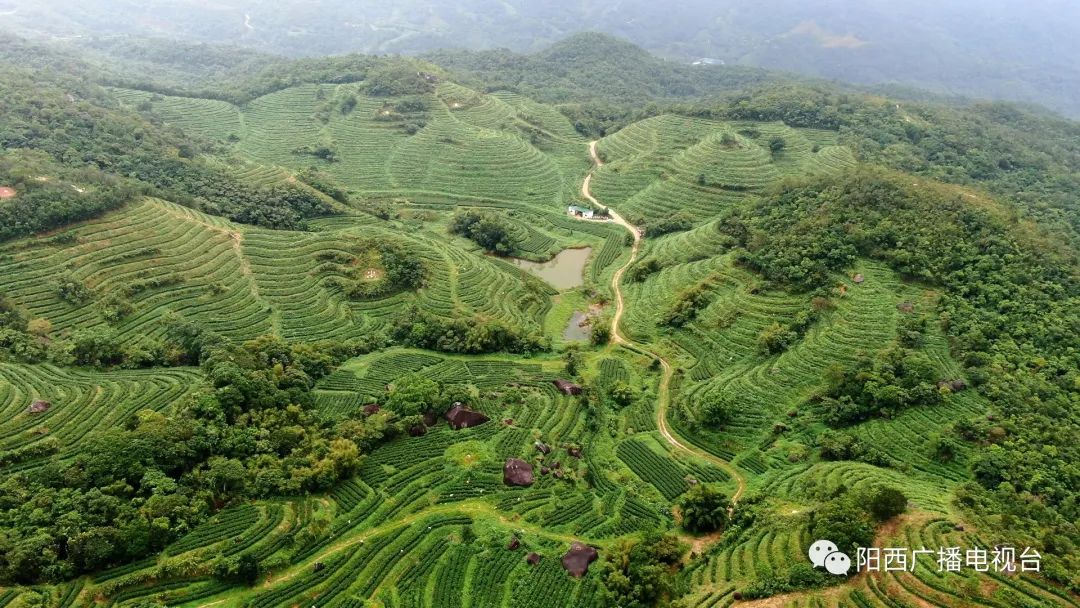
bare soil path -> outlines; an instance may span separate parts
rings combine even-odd
[[[616,270],[612,277],[611,286],[615,301],[615,311],[612,318],[611,339],[614,344],[631,345],[659,361],[662,368],[662,374],[658,390],[657,424],[659,432],[672,447],[719,467],[730,475],[738,487],[732,497],[732,503],[737,502],[745,492],[746,484],[744,476],[729,462],[699,448],[682,439],[667,424],[667,413],[670,403],[670,383],[674,373],[673,367],[665,358],[625,338],[620,332],[620,322],[625,309],[624,298],[621,289],[622,278],[625,272],[636,260],[642,243],[642,230],[631,224],[611,208],[607,207],[611,221],[627,229],[633,237],[631,255],[625,264]],[[596,169],[604,164],[597,151],[597,140],[589,143],[589,151],[595,168],[583,180],[581,194],[585,199],[600,207],[606,207],[591,194],[591,181]]]

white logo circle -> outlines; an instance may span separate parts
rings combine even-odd
[[[837,551],[830,554],[826,557],[825,566],[827,571],[834,575],[846,575],[851,567],[851,560],[846,554]]]
[[[833,542],[826,540],[819,540],[811,545],[808,553],[810,560],[815,567],[824,567],[826,557],[830,554],[838,551],[837,546]]]

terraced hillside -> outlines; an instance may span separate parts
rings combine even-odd
[[[360,195],[377,198],[402,198],[425,203],[466,203],[474,205],[559,211],[572,198],[577,181],[588,166],[581,138],[561,113],[512,93],[484,94],[445,81],[431,94],[401,97],[368,96],[363,85],[307,85],[286,89],[258,98],[240,108],[216,101],[158,95],[131,90],[116,90],[119,96],[132,106],[148,109],[179,128],[235,145],[241,154],[263,165],[297,168],[318,165]]]
[[[727,212],[758,200],[785,177],[839,174],[856,163],[836,132],[663,114],[625,126],[591,148],[560,111],[511,92],[482,93],[444,80],[423,96],[373,96],[367,84],[311,84],[286,88],[238,105],[114,88],[121,101],[230,151],[217,160],[249,184],[269,185],[292,182],[311,165],[348,187],[334,214],[306,221],[306,231],[270,230],[243,225],[156,198],[140,198],[117,210],[52,233],[0,244],[0,291],[28,320],[26,333],[43,349],[103,334],[124,343],[159,345],[179,318],[235,343],[273,335],[298,347],[271,340],[264,367],[231,393],[243,351],[224,363],[123,370],[0,361],[0,481],[33,471],[58,484],[50,464],[72,463],[91,439],[156,412],[208,410],[216,420],[255,420],[235,444],[276,446],[284,460],[298,444],[315,444],[301,424],[334,434],[318,451],[355,451],[345,474],[311,492],[225,499],[229,485],[271,485],[282,473],[215,459],[183,479],[214,480],[203,518],[155,555],[81,576],[0,590],[0,608],[17,601],[62,606],[337,606],[350,608],[612,606],[620,578],[619,551],[672,534],[680,554],[661,568],[669,583],[654,600],[682,608],[730,607],[1080,606],[1065,588],[1031,574],[939,573],[930,568],[829,579],[807,567],[806,555],[824,506],[841,497],[902,487],[905,513],[886,519],[876,530],[878,544],[994,546],[1005,539],[982,531],[955,499],[972,477],[975,444],[955,442],[943,457],[940,439],[968,420],[995,422],[992,402],[970,389],[945,333],[940,290],[863,255],[816,291],[796,291],[754,269],[725,228]],[[962,388],[937,385],[937,398],[844,427],[851,444],[871,445],[889,459],[825,456],[830,430],[819,405],[839,366],[855,366],[880,349],[909,341],[936,381],[960,381]],[[542,261],[569,247],[592,247],[580,287],[561,291],[447,229],[461,207],[493,210],[510,231],[516,254]],[[395,402],[395,392],[410,382],[456,401],[487,420],[460,428]],[[515,354],[454,343],[455,332],[489,326],[542,336],[536,347]],[[702,485],[722,493],[725,529],[691,535],[683,501]],[[569,576],[559,558],[577,541],[598,548],[601,557],[581,579]],[[398,254],[422,268],[416,284],[380,288]],[[610,221],[569,218],[565,205],[590,198],[614,211]],[[375,351],[318,359],[302,348],[332,348],[370,337]],[[584,316],[593,341],[562,340],[572,312]],[[685,214],[690,223],[660,237],[641,229]],[[515,485],[506,472],[512,458],[533,472],[532,482]],[[413,339],[436,326],[426,351]],[[325,371],[307,384],[303,364]],[[250,396],[260,408],[225,407]],[[263,381],[289,395],[274,402]]]
[[[59,368],[49,365],[32,366],[3,363],[0,367],[0,411],[3,415],[0,425],[0,449],[3,453],[2,472],[7,474],[42,465],[51,458],[69,459],[78,454],[82,443],[87,437],[106,429],[120,427],[141,410],[161,411],[183,398],[197,387],[198,373],[188,369],[122,371],[101,373],[89,370]],[[28,406],[43,402],[48,406],[39,413]]]
[[[775,526],[744,535],[721,550],[713,552],[689,574],[696,590],[683,601],[694,608],[731,605],[752,607],[781,606],[785,608],[895,606],[1076,606],[1075,598],[1033,576],[967,572],[939,572],[936,560],[924,556],[912,569],[864,574],[856,577],[847,585],[814,594],[786,594],[765,600],[737,602],[735,596],[740,580],[755,576],[764,568],[773,571],[782,571],[805,560],[805,546],[812,541],[797,514],[776,522]],[[878,538],[882,546],[909,547],[966,546],[987,546],[987,539],[956,529],[956,524],[940,514],[929,512],[901,518],[895,530]]]
[[[63,238],[24,240],[2,246],[3,292],[24,307],[32,317],[47,319],[56,329],[69,330],[108,327],[124,339],[159,336],[164,330],[158,321],[168,313],[180,314],[228,337],[242,340],[271,332],[292,340],[316,340],[356,336],[385,325],[399,308],[413,302],[432,314],[446,316],[479,314],[522,326],[539,327],[554,289],[499,260],[447,244],[438,223],[410,234],[389,223],[374,226],[364,217],[338,216],[313,233],[260,230],[234,224],[162,200],[147,200],[68,231]],[[330,281],[338,271],[322,269],[329,255],[350,253],[371,237],[399,242],[421,258],[427,275],[419,291],[359,300],[349,298]],[[570,239],[604,249],[604,232],[570,231],[556,216],[545,223],[550,235],[543,242]],[[87,301],[67,301],[57,292],[57,269],[90,289]],[[109,318],[106,303],[114,298],[124,301],[131,309],[120,318]],[[594,272],[600,272],[614,260],[606,254],[594,261]],[[537,236],[543,228],[528,227]]]
[[[519,606],[596,605],[600,592],[594,575],[578,581],[568,577],[556,561],[571,541],[584,540],[604,550],[644,529],[674,529],[670,504],[694,482],[716,483],[733,492],[733,481],[725,471],[668,446],[655,429],[655,374],[645,371],[648,360],[620,348],[601,353],[584,375],[602,392],[622,382],[642,389],[641,399],[620,411],[599,414],[610,421],[598,428],[583,411],[583,400],[558,393],[550,381],[564,374],[560,358],[465,357],[412,349],[394,349],[351,360],[317,385],[316,407],[332,420],[365,416],[364,406],[378,401],[386,386],[408,372],[444,382],[469,382],[481,391],[468,405],[492,419],[472,429],[452,430],[442,421],[420,437],[401,438],[375,450],[364,462],[357,477],[323,497],[244,504],[223,511],[152,559],[111,570],[48,591],[56,600],[82,606],[90,597],[103,597],[115,605],[135,605],[150,600],[176,605],[276,606],[309,603],[351,606],[370,598],[386,606],[454,606],[467,597],[496,606]],[[802,563],[810,539],[807,517],[817,499],[838,489],[903,484],[914,510],[891,527],[901,544],[986,543],[986,539],[954,530],[956,514],[945,496],[952,481],[948,471],[894,471],[858,463],[791,463],[775,457],[760,467],[741,454],[733,461],[751,481],[752,493],[767,496],[777,507],[771,519],[715,544],[704,544],[683,575],[690,585],[685,606],[726,606],[734,603],[734,592],[757,580],[765,569],[778,572]],[[1060,591],[1035,578],[966,574],[939,575],[929,567],[903,574],[860,576],[847,586],[782,599],[788,606],[893,606],[896,598],[942,606],[965,606],[973,596],[990,606],[1011,606],[1017,597],[1039,606],[1070,605]],[[213,578],[214,564],[250,555],[268,568],[265,580],[252,588],[239,587]],[[508,488],[502,481],[502,462],[516,456],[532,463],[538,479],[530,488]],[[882,422],[864,425],[865,431],[884,425],[887,438],[903,427]],[[536,567],[524,561],[526,551],[542,555]],[[12,384],[12,390],[38,395],[38,389]],[[738,439],[752,430],[734,430]]]
[[[471,383],[483,392],[470,406],[493,419],[473,429],[453,430],[442,422],[422,436],[397,440],[373,452],[364,462],[358,476],[324,497],[240,505],[222,512],[169,547],[159,558],[107,571],[54,593],[82,598],[100,594],[120,606],[150,599],[191,606],[223,600],[238,606],[275,606],[300,602],[359,605],[368,597],[395,606],[452,606],[466,596],[495,605],[548,606],[554,596],[561,605],[591,605],[597,589],[595,576],[578,582],[567,576],[557,561],[571,541],[584,540],[601,547],[644,528],[672,526],[665,495],[652,484],[668,468],[723,481],[723,474],[690,462],[677,464],[655,443],[652,458],[626,466],[611,458],[613,439],[590,428],[578,398],[559,394],[550,381],[562,372],[557,357],[523,361],[499,357],[438,356],[426,351],[396,349],[355,359],[321,382],[317,391],[317,407],[331,417],[359,416],[358,407],[407,370],[437,380]],[[241,591],[210,578],[215,562],[252,555],[270,569],[264,584]],[[513,456],[535,463],[537,481],[529,488],[508,488],[502,482],[502,463]],[[528,551],[542,555],[539,565],[529,565],[524,558]],[[193,570],[176,570],[168,564],[197,563]],[[618,358],[600,366],[606,378]],[[511,538],[519,538],[520,548],[507,550]],[[618,377],[628,377],[624,363]]]
[[[824,131],[790,128],[781,123],[721,122],[666,114],[637,122],[600,141],[597,149],[605,163],[596,173],[592,187],[597,198],[637,223],[648,223],[682,210],[702,221],[749,196],[758,194],[784,176],[839,171],[852,166],[855,161],[849,149],[837,145],[837,134]]]

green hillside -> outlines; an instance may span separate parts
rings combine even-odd
[[[357,194],[369,197],[413,196],[433,204],[466,200],[480,205],[555,210],[571,198],[575,180],[587,166],[582,150],[585,144],[564,116],[553,110],[512,94],[484,95],[451,83],[440,83],[431,93],[411,96],[368,96],[363,85],[307,85],[281,90],[253,100],[241,108],[211,100],[163,96],[121,89],[116,94],[134,107],[147,107],[168,123],[192,133],[229,142],[231,136],[239,153],[259,163],[301,169],[314,163]]]
[[[397,59],[355,58],[289,64],[310,77],[268,83],[260,73],[213,99],[177,82],[172,95],[76,67],[39,82],[13,65],[0,136],[0,185],[15,192],[0,204],[0,514],[0,606],[445,607],[622,606],[725,607],[1078,606],[1077,530],[1080,266],[1075,247],[1075,152],[1051,120],[986,118],[985,111],[922,106],[905,115],[926,134],[897,143],[892,102],[837,93],[806,113],[794,88],[783,86],[607,117],[615,128],[594,143],[573,119],[581,107],[549,105],[517,90],[461,84],[439,68]],[[822,537],[854,555],[856,547],[1032,547],[1042,555],[1041,572],[938,572],[935,553],[909,570],[833,576],[810,566],[806,551]],[[937,152],[958,133],[981,138],[988,167]],[[578,541],[600,555],[580,578],[561,557]],[[591,65],[557,53],[548,59],[586,79]],[[345,61],[364,68],[347,78],[315,78]],[[568,215],[569,204],[599,214],[591,220]],[[529,468],[532,480],[514,484],[514,466]],[[21,221],[42,200],[52,212]],[[1027,120],[1031,139],[1007,137]],[[580,253],[581,267],[561,261],[569,250]],[[546,272],[574,280],[560,290]]]
[[[699,120],[667,114],[637,122],[602,140],[598,149],[606,163],[596,175],[594,186],[597,197],[618,209],[637,223],[647,224],[679,212],[687,212],[695,216],[695,223],[712,218],[719,212],[774,185],[784,177],[843,171],[855,165],[851,150],[837,145],[836,133],[790,128],[778,123],[742,123]]]

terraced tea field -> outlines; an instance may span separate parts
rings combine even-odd
[[[483,389],[483,396],[470,406],[489,415],[493,420],[473,429],[452,430],[443,422],[420,437],[402,438],[376,450],[365,460],[358,476],[324,497],[239,505],[222,512],[172,545],[158,558],[100,573],[69,592],[84,598],[95,593],[120,606],[151,599],[191,607],[221,600],[235,606],[278,606],[305,602],[358,607],[369,597],[393,606],[450,606],[461,597],[485,598],[493,605],[548,606],[553,596],[565,605],[590,605],[597,591],[595,576],[578,581],[567,576],[557,561],[572,540],[585,540],[601,547],[643,527],[672,526],[665,502],[658,494],[641,496],[646,486],[616,461],[606,462],[610,440],[588,428],[579,411],[579,399],[559,394],[551,383],[562,366],[557,357],[524,361],[495,357],[444,356],[418,350],[396,349],[354,360],[320,383],[318,405],[330,416],[356,415],[342,399],[360,402],[406,370],[436,379],[470,382]],[[207,576],[213,562],[249,554],[271,567],[265,583],[240,592]],[[516,456],[536,463],[536,482],[529,488],[507,488],[502,481],[502,462]],[[184,560],[204,564],[181,576],[166,565]],[[679,465],[659,453],[639,471]],[[537,566],[528,565],[523,556],[530,550],[543,556]],[[515,536],[522,547],[512,552],[505,547]],[[536,448],[537,441],[552,447],[546,456]],[[582,446],[578,457],[569,453],[568,447]],[[551,472],[540,473],[541,458]]]
[[[294,341],[353,337],[385,325],[395,312],[412,301],[434,314],[446,316],[480,314],[525,327],[539,327],[554,289],[500,260],[448,245],[438,226],[407,235],[390,225],[374,226],[362,217],[339,216],[316,233],[259,230],[238,225],[161,200],[148,200],[70,230],[66,239],[20,241],[0,246],[0,290],[24,307],[31,317],[47,319],[59,331],[108,327],[124,339],[159,336],[164,329],[158,321],[171,311],[196,321],[225,336],[241,340],[272,332]],[[349,252],[361,239],[386,238],[400,242],[423,259],[427,274],[421,290],[369,300],[351,300],[329,282],[334,273],[319,272],[324,256]],[[56,291],[57,268],[83,283],[94,294],[88,302],[67,302]],[[595,245],[603,251],[604,232],[572,231],[550,221],[547,228],[560,239]],[[112,296],[129,300],[133,310],[121,319],[107,321],[97,303]],[[595,258],[590,272],[601,272],[615,260]]]
[[[755,583],[805,564],[815,505],[841,491],[903,486],[910,510],[878,531],[882,541],[922,545],[992,543],[964,527],[952,491],[969,478],[970,447],[959,447],[949,462],[933,457],[930,440],[959,420],[984,417],[991,405],[972,390],[945,395],[939,402],[851,426],[849,434],[888,453],[899,466],[822,460],[817,439],[826,428],[809,404],[837,363],[851,363],[896,341],[907,314],[929,319],[923,350],[942,379],[963,376],[937,323],[937,292],[866,259],[816,294],[786,292],[743,266],[718,230],[720,212],[753,200],[785,177],[844,171],[856,161],[834,132],[792,128],[779,123],[724,122],[664,114],[629,124],[591,148],[560,111],[511,92],[485,93],[443,81],[429,95],[371,97],[365,84],[312,84],[285,88],[242,105],[114,88],[117,98],[187,132],[219,142],[236,156],[222,163],[247,183],[266,186],[293,181],[296,172],[314,165],[348,187],[351,201],[302,231],[256,229],[151,197],[58,232],[0,244],[0,292],[59,337],[100,329],[128,342],[160,339],[176,314],[235,341],[273,334],[293,342],[341,342],[382,332],[418,310],[440,319],[488,319],[555,339],[571,313],[588,310],[611,331],[608,344],[579,344],[571,360],[562,350],[464,355],[394,345],[344,362],[313,386],[314,416],[320,426],[384,415],[388,389],[407,373],[473,391],[467,406],[489,420],[456,431],[443,420],[372,438],[354,476],[325,493],[230,503],[155,556],[38,590],[48,605],[397,608],[602,606],[600,562],[581,579],[568,576],[559,559],[576,540],[606,552],[649,531],[673,532],[687,545],[681,571],[673,575],[680,608],[728,607],[1080,606],[1075,598],[1036,577],[938,573],[930,569],[853,577],[845,584],[750,603],[735,598]],[[110,371],[0,362],[0,476],[38,469],[52,459],[70,460],[92,434],[126,425],[141,410],[164,411],[206,386],[200,370],[185,368]],[[449,215],[460,206],[495,209],[503,216],[521,255],[542,261],[569,247],[591,247],[581,287],[560,291],[447,230]],[[736,501],[761,500],[754,525],[696,538],[679,529],[676,504],[692,486],[711,483]],[[392,244],[420,260],[424,277],[417,287],[371,297],[351,297],[342,286],[357,271],[384,271],[369,260],[373,242]],[[791,324],[809,310],[817,315],[781,353],[763,354],[759,336],[774,323]],[[645,238],[635,224],[653,222],[688,211],[692,229]],[[568,218],[565,205],[590,199],[613,209],[612,222]],[[242,560],[259,565],[255,584],[230,582],[217,567]],[[521,458],[535,475],[526,488],[506,483],[504,464]],[[670,323],[671,312],[691,288],[704,295],[683,323]],[[704,402],[731,403],[731,418],[719,426],[705,422]],[[585,387],[581,395],[562,393],[552,381],[571,378]],[[372,201],[392,204],[390,220],[370,214]],[[21,589],[0,590],[0,608],[21,599]],[[80,299],[61,287],[63,279],[85,288]],[[26,411],[38,399],[51,403],[45,412]]]
[[[441,83],[434,93],[414,98],[373,97],[365,95],[362,85],[304,85],[275,92],[238,107],[221,102],[193,98],[171,97],[120,89],[116,94],[133,106],[147,108],[181,129],[213,138],[234,141],[238,153],[262,165],[297,169],[316,164],[360,195],[423,202],[448,202],[560,212],[573,197],[577,181],[587,168],[583,141],[564,116],[551,108],[510,93],[482,94],[452,83]],[[334,152],[332,163],[306,152],[322,148]],[[347,113],[338,109],[341,99],[354,99],[355,105]]]
[[[701,221],[728,207],[760,192],[784,176],[837,171],[853,166],[855,159],[848,149],[837,145],[835,133],[791,128],[779,123],[727,123],[666,114],[637,122],[600,141],[597,149],[605,163],[596,173],[592,184],[595,196],[635,222],[663,219],[676,211],[687,211]],[[772,151],[769,146],[773,139],[784,141],[782,150]]]
[[[200,378],[196,370],[181,369],[98,372],[90,370],[58,368],[50,365],[31,366],[5,363],[0,363],[0,454],[0,472],[7,474],[41,465],[51,457],[70,458],[77,454],[81,443],[87,436],[105,429],[122,426],[140,410],[162,411],[197,388]],[[29,412],[29,404],[43,400],[50,405],[45,412]]]
[[[764,569],[779,571],[806,560],[805,549],[811,541],[806,529],[799,524],[797,516],[786,522],[778,522],[778,526],[742,536],[739,541],[709,555],[690,575],[697,590],[685,599],[686,605],[697,608],[737,606],[799,608],[863,608],[917,606],[1076,606],[1076,601],[1064,592],[1029,574],[1009,575],[968,571],[940,573],[935,556],[921,555],[914,568],[865,573],[854,578],[847,585],[810,594],[786,594],[764,600],[736,602],[735,596],[739,581]],[[907,547],[990,547],[986,539],[956,529],[956,524],[947,517],[934,513],[919,513],[902,517],[891,534],[880,536],[880,546]]]

